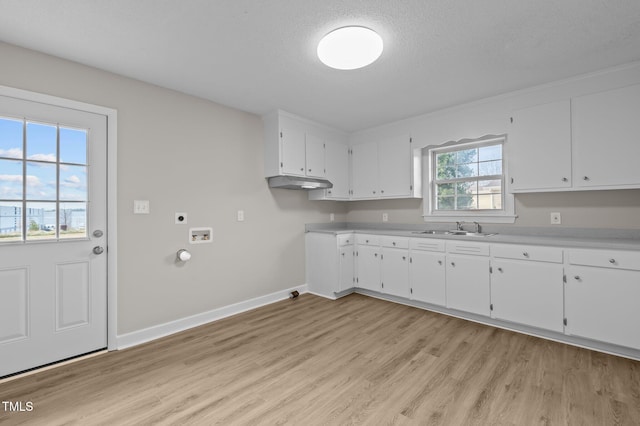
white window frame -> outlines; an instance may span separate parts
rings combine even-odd
[[[423,149],[423,157],[424,169],[429,171],[423,175],[424,184],[423,189],[423,218],[425,222],[440,222],[473,221],[488,223],[514,223],[516,218],[515,211],[515,197],[507,191],[508,162],[506,145],[507,141],[506,135],[490,135],[481,138],[456,141],[434,146],[428,146]],[[502,153],[502,179],[503,183],[502,196],[503,210],[473,210],[439,211],[435,208],[434,178],[435,174],[435,156],[439,153],[495,144],[500,142],[503,146]]]

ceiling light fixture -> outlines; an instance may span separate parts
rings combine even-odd
[[[368,28],[357,26],[347,26],[335,30],[324,36],[318,45],[317,54],[320,60],[329,67],[341,70],[351,70],[364,67],[376,61],[380,56],[383,50],[383,42],[381,37],[374,31]]]

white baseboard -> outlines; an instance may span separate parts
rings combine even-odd
[[[117,349],[125,349],[195,327],[218,320],[276,302],[287,299],[292,291],[297,291],[301,294],[308,293],[308,286],[305,284],[296,287],[279,291],[263,296],[219,308],[177,320],[117,336]]]

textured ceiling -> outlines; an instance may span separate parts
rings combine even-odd
[[[0,0],[0,40],[163,86],[257,114],[280,108],[350,132],[481,98],[626,63],[640,60],[640,0],[269,0]],[[338,27],[351,24],[367,26],[382,34],[386,47],[378,63],[356,71],[338,71],[323,66],[315,55],[316,44],[324,34]]]

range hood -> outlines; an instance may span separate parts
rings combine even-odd
[[[332,188],[333,184],[329,181],[325,179],[290,176],[275,176],[267,178],[270,188],[277,188],[303,190],[323,189]]]

